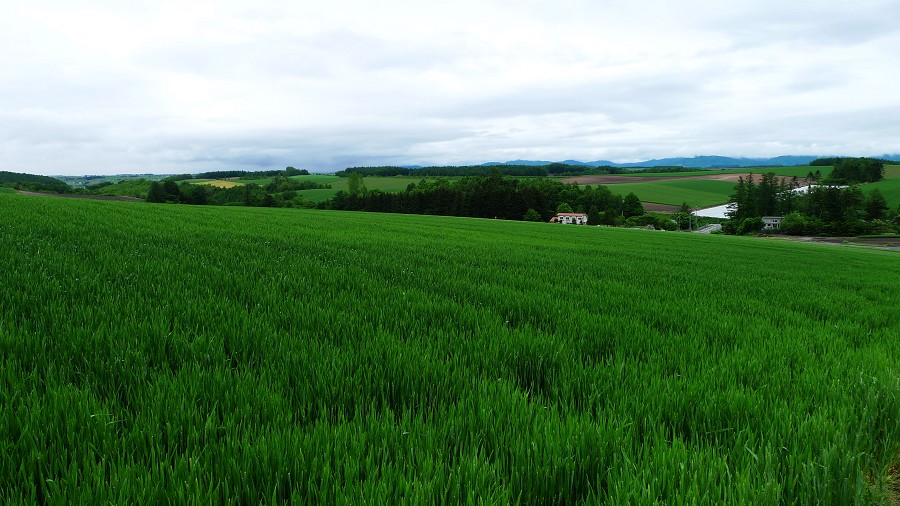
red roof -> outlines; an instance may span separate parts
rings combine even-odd
[[[586,217],[586,214],[582,213],[557,213],[557,217],[562,216],[581,217]]]

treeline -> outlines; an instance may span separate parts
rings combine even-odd
[[[851,176],[861,177],[864,173],[869,175],[866,177],[876,177],[876,179],[870,179],[867,181],[877,181],[884,177],[884,165],[889,165],[896,162],[879,158],[867,158],[869,157],[856,158],[840,156],[835,156],[826,158],[817,158],[808,164],[813,167],[833,167],[839,172],[836,177],[832,171],[831,177],[842,178],[849,181],[862,182],[868,182],[862,179],[855,179]],[[879,166],[881,169],[880,176],[877,170]],[[847,177],[843,174],[848,174],[852,177]]]
[[[488,176],[494,171],[498,171],[504,175],[525,177],[530,176],[545,176],[549,174],[548,165],[541,166],[521,165],[498,165],[494,166],[441,166],[417,168],[411,168],[392,166],[370,167],[351,167],[334,174],[340,177],[348,177],[352,172],[365,176],[391,177],[396,176],[431,177]]]
[[[805,194],[794,191],[799,185],[796,178],[790,180],[780,179],[772,172],[756,178],[751,174],[746,177],[740,177],[731,198],[734,202],[728,212],[729,221],[723,224],[724,233],[743,234],[758,232],[764,227],[762,216],[782,216],[779,232],[794,235],[822,235],[851,236],[867,234],[895,233],[900,227],[900,205],[894,212],[890,212],[885,199],[878,189],[874,189],[866,197],[858,186],[842,188],[834,185],[811,186]]]
[[[299,191],[311,189],[326,189],[331,187],[311,181],[298,181],[282,175],[276,175],[271,183],[264,186],[253,184],[242,184],[227,188],[214,187],[210,185],[186,183],[167,180],[150,182],[146,198],[147,203],[175,203],[197,205],[211,205],[300,208],[310,208],[316,205],[301,195]]]
[[[833,184],[846,184],[875,182],[884,178],[884,161],[868,158],[842,158],[835,161],[833,165],[833,169],[829,177],[829,181]]]
[[[809,163],[810,166],[822,167],[823,166],[833,166],[836,161],[842,158],[838,157],[825,157],[823,158],[819,158],[814,160]]]
[[[900,224],[900,205],[894,212],[890,211],[885,199],[879,190],[874,189],[866,197],[858,186],[843,188],[832,186],[824,187],[812,187],[809,192],[798,199],[796,208],[791,212],[786,214],[781,225],[782,232],[794,235],[812,235],[825,234],[841,236],[852,236],[866,234],[896,233]]]
[[[13,188],[17,190],[37,192],[54,193],[69,193],[72,191],[71,187],[64,182],[52,177],[4,171],[0,171],[0,187]]]
[[[330,209],[360,211],[457,216],[519,220],[526,219],[526,215],[535,220],[547,221],[560,210],[588,213],[588,223],[618,225],[628,218],[643,215],[644,211],[638,198],[632,194],[625,198],[614,194],[604,186],[593,186],[580,187],[576,184],[563,184],[556,180],[543,178],[519,179],[504,176],[497,171],[491,175],[461,178],[453,181],[447,179],[423,180],[417,184],[410,184],[404,192],[387,193],[376,190],[351,193],[340,191],[327,205]]]
[[[643,173],[667,173],[696,171],[696,168],[678,167],[657,167],[633,169],[608,166],[599,166],[595,167],[557,163],[552,163],[545,165],[499,165],[477,166],[441,166],[417,168],[412,168],[392,166],[368,167],[351,167],[335,173],[340,177],[347,177],[352,173],[357,173],[365,177],[371,176],[384,177],[404,176],[409,177],[445,177],[488,176],[495,170],[506,176],[521,177],[544,177],[549,176],[572,177],[576,176]]]
[[[227,179],[231,178],[250,179],[262,179],[281,175],[287,177],[301,175],[310,175],[309,171],[305,169],[298,169],[289,166],[282,170],[254,171],[233,170],[223,171],[213,171],[194,174],[183,174],[170,176],[162,180],[175,182],[195,179]]]

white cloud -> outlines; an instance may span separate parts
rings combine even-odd
[[[620,0],[408,2],[164,1],[114,2],[6,0],[0,12],[0,169],[50,174],[93,172],[195,171],[204,169],[294,166],[325,170],[366,163],[464,163],[521,158],[631,161],[655,157],[696,155],[769,156],[784,154],[879,154],[900,151],[895,122],[900,100],[894,89],[900,78],[900,31],[894,27],[900,8],[896,2],[865,1],[853,3],[804,0],[796,2],[624,1]]]

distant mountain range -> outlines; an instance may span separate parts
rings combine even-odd
[[[548,165],[552,163],[562,163],[571,165],[591,167],[606,166],[625,168],[650,167],[669,167],[724,168],[770,166],[788,166],[805,165],[822,156],[780,156],[772,158],[738,158],[719,156],[698,156],[689,158],[685,157],[655,159],[630,163],[618,163],[606,160],[601,160],[585,162],[574,160],[566,160],[559,162],[527,160],[515,160],[503,162],[489,162],[481,164],[486,166],[497,165]],[[891,161],[900,161],[900,155],[884,155],[877,157]]]

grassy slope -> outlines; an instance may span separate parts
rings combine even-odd
[[[5,171],[0,171],[0,187],[18,188],[23,190],[53,193],[66,193],[72,189],[64,182],[55,178],[41,175],[37,175],[25,173],[20,173]]]
[[[695,208],[712,206],[727,203],[730,195],[734,192],[735,183],[725,181],[703,180],[665,181],[641,183],[629,183],[608,185],[609,189],[617,194],[626,195],[630,192],[634,192],[642,201],[676,205],[686,202]]]
[[[690,502],[746,504],[866,502],[887,465],[900,454],[900,349],[896,346],[900,267],[896,253],[753,239],[453,218],[265,209],[174,206],[36,198],[2,194],[0,200],[0,245],[6,267],[0,275],[0,483],[0,503],[35,500],[103,503],[296,501],[310,503],[462,502],[477,497],[486,502],[561,503]]]
[[[126,179],[100,189],[97,194],[101,195],[120,196],[125,196],[146,199],[151,184],[151,180],[138,178],[136,179]]]

